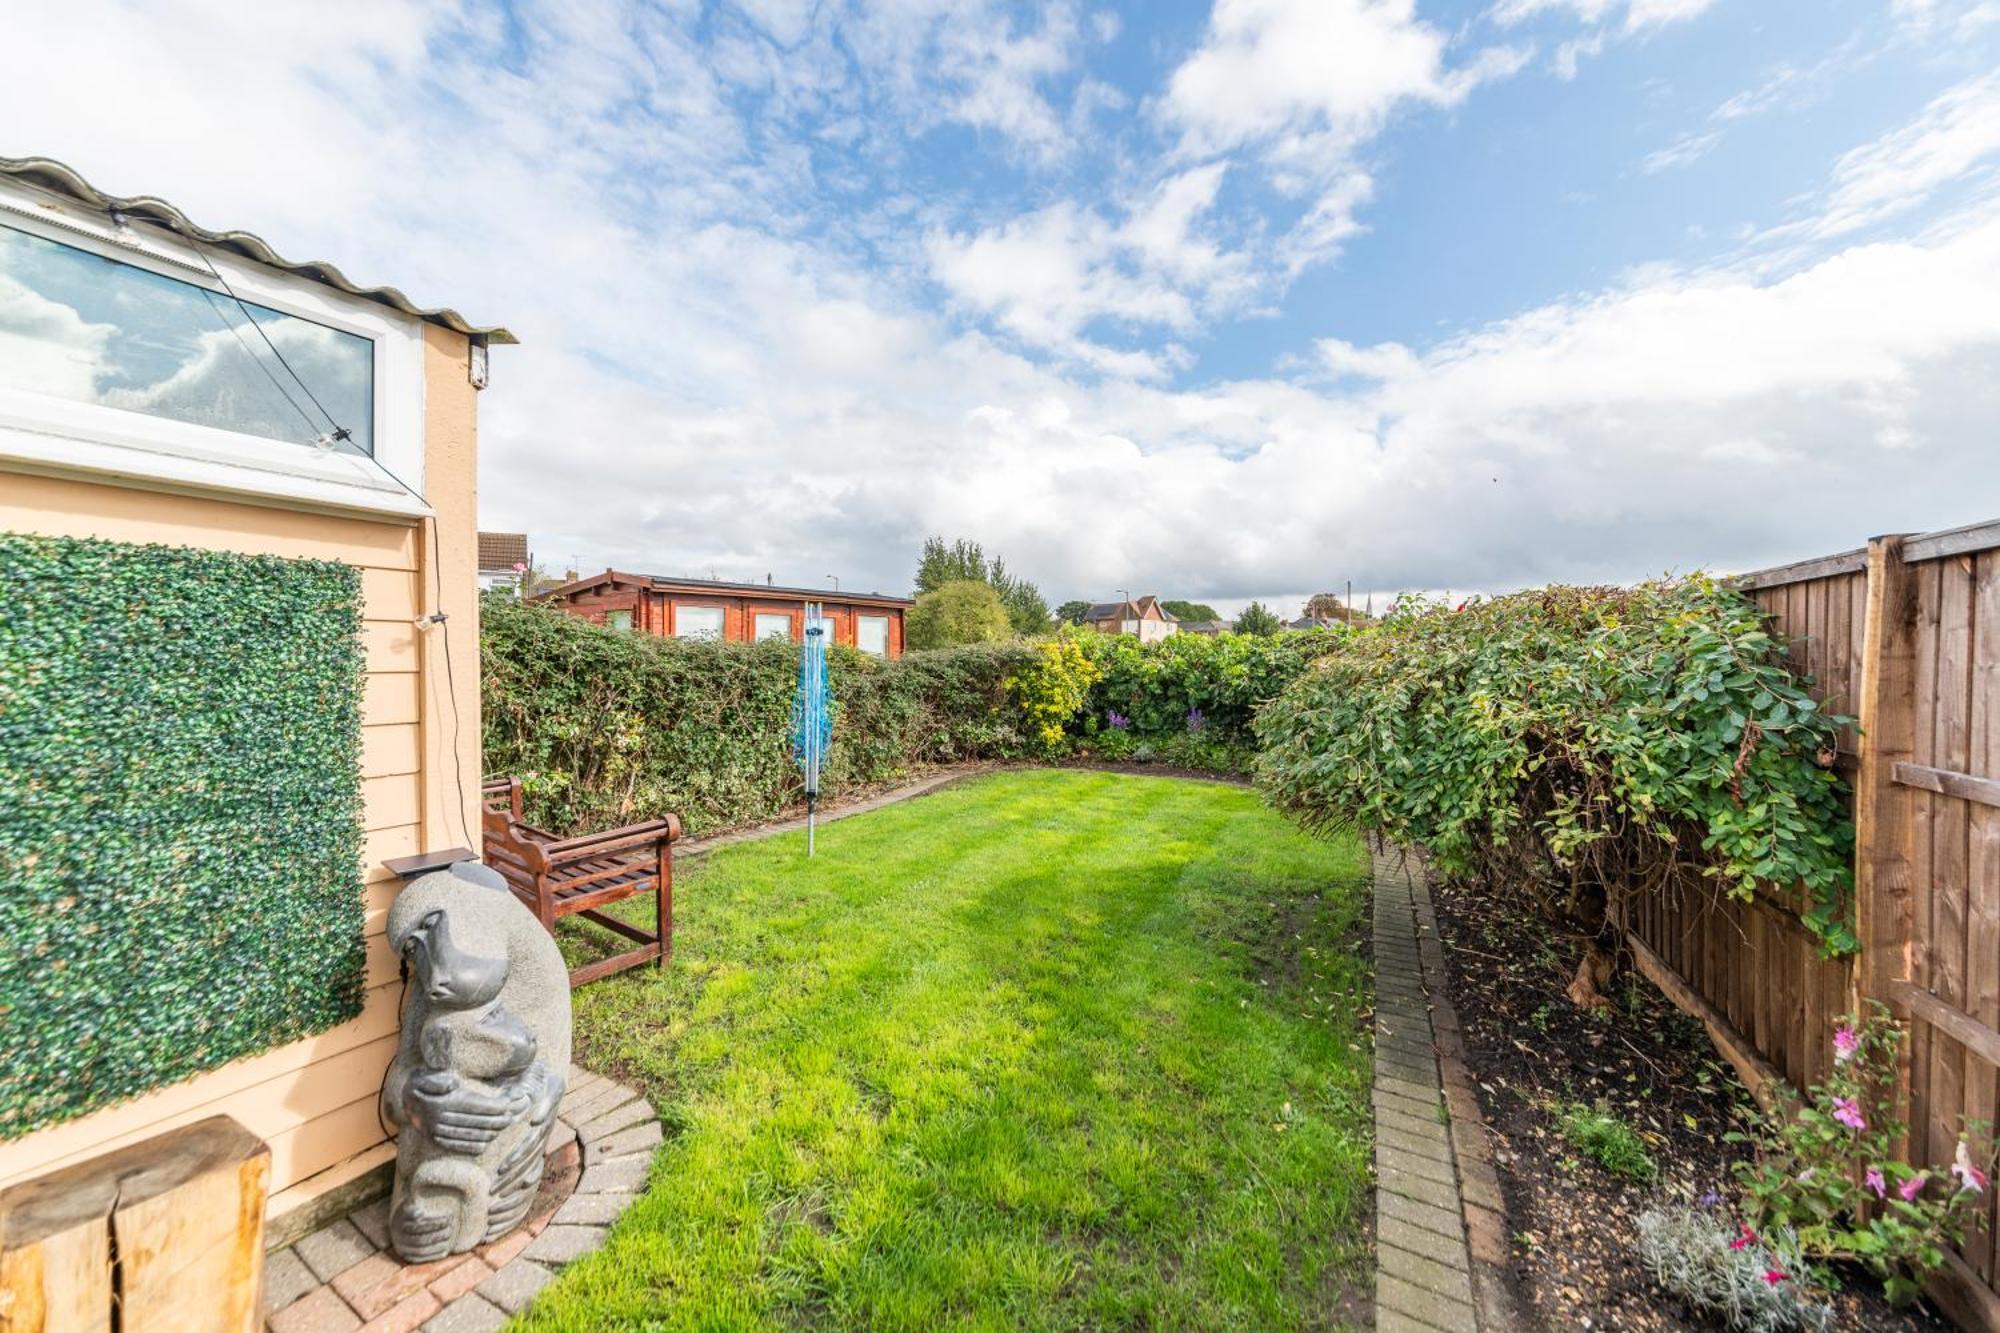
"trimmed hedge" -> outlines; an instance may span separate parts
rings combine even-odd
[[[482,638],[486,769],[522,778],[534,820],[563,833],[599,829],[673,810],[693,832],[776,816],[804,798],[788,742],[798,649],[784,641],[743,644],[669,640],[605,630],[554,610],[495,595],[485,603]],[[1090,758],[1163,762],[1227,772],[1248,771],[1254,711],[1338,639],[1332,632],[1270,638],[1178,636],[1144,648],[1132,637],[1072,632],[1052,641],[980,645],[914,652],[888,662],[837,647],[829,652],[835,731],[821,790],[833,797],[931,765],[974,760]],[[1134,720],[1127,728],[1107,725],[1113,711]]]
[[[0,1138],[11,1138],[333,1026],[360,1012],[363,976],[362,832],[359,751],[363,666],[359,572],[342,564],[75,539],[0,534],[0,926],[0,1025],[7,1051],[0,1073]]]
[[[801,779],[790,755],[790,711],[797,673],[797,646],[786,642],[730,643],[673,640],[606,630],[550,609],[491,596],[483,606],[484,765],[488,772],[520,777],[535,821],[564,832],[606,828],[672,811],[690,833],[772,817],[803,798]],[[822,775],[822,794],[832,797],[931,764],[1026,755],[1031,750],[1020,710],[1009,702],[1005,682],[1033,657],[1027,645],[988,645],[928,651],[886,662],[838,645],[828,652],[833,705],[833,740]]]

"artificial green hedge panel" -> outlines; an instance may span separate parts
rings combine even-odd
[[[339,563],[0,533],[0,1041],[0,1139],[12,1138],[334,1025],[359,1013],[363,970],[359,732],[364,667],[358,571]]]

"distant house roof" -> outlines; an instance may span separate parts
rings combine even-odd
[[[172,204],[151,195],[121,196],[103,194],[63,162],[41,157],[15,158],[0,157],[0,176],[75,200],[93,209],[157,226],[205,245],[228,250],[265,265],[289,272],[471,337],[476,342],[499,345],[517,343],[515,336],[503,327],[472,325],[454,309],[418,306],[395,287],[357,285],[329,262],[286,260],[261,238],[245,231],[212,231],[197,225]]]
[[[512,571],[516,565],[529,564],[529,550],[527,534],[480,531],[477,535],[478,569],[483,572]]]
[[[1231,631],[1233,622],[1222,620],[1207,620],[1203,621],[1180,621],[1180,631],[1198,634],[1218,634]]]
[[[859,592],[748,582],[736,582],[685,577],[629,573],[608,569],[602,573],[579,579],[550,590],[545,597],[565,597],[610,583],[644,587],[652,591],[698,595],[702,594],[772,600],[850,603],[902,608],[914,606],[912,599],[872,592]]]
[[[1085,623],[1108,620],[1149,619],[1173,623],[1178,619],[1160,604],[1157,597],[1149,595],[1140,598],[1123,601],[1092,604],[1083,615]]]

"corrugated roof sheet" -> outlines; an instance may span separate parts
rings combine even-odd
[[[211,231],[192,222],[173,204],[153,196],[114,196],[101,193],[73,169],[54,159],[35,157],[17,159],[0,157],[0,174],[105,211],[114,211],[193,239],[396,309],[403,313],[492,344],[515,344],[519,340],[504,327],[472,325],[453,309],[419,307],[396,288],[384,286],[365,287],[353,282],[333,265],[324,261],[294,261],[283,258],[262,238],[244,231]]]

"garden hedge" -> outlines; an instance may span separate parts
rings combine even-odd
[[[693,832],[770,818],[804,798],[789,752],[789,712],[796,675],[796,646],[781,641],[745,644],[671,640],[608,631],[550,609],[495,595],[484,604],[482,634],[486,769],[521,777],[534,819],[554,829],[574,833],[674,811]],[[974,760],[1093,758],[1160,762],[1227,772],[1247,771],[1256,706],[1276,694],[1337,636],[1315,633],[1271,638],[1179,636],[1145,647],[1130,637],[1069,631],[1052,654],[1047,643],[1015,642],[918,651],[884,662],[838,646],[829,653],[836,727],[822,790],[833,796],[933,765]]]
[[[342,564],[78,539],[0,534],[0,926],[0,1028],[7,1036],[0,1076],[0,1138],[14,1137],[335,1025],[360,1012],[363,969],[359,731],[364,668],[358,571]]]

